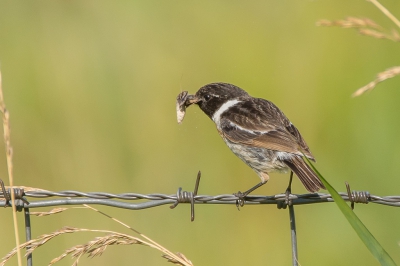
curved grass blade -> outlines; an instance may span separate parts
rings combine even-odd
[[[331,195],[334,201],[358,235],[359,237],[367,247],[374,257],[378,260],[381,265],[386,266],[396,266],[396,264],[390,256],[356,215],[336,191],[323,177],[311,162],[310,162],[305,155],[304,157],[313,169],[327,189]]]

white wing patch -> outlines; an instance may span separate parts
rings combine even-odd
[[[220,124],[220,120],[221,114],[228,110],[231,107],[242,101],[235,99],[234,100],[230,100],[223,104],[214,114],[212,118],[213,121],[218,125]]]
[[[280,160],[286,160],[290,159],[293,155],[293,154],[286,152],[281,152],[277,151],[276,154],[277,158]]]
[[[242,131],[244,131],[250,133],[254,135],[259,135],[261,133],[267,133],[268,131],[265,132],[255,131],[247,129],[244,128],[234,123],[230,122],[230,124],[229,122],[230,126],[232,126]]]

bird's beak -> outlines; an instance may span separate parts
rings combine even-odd
[[[198,102],[199,102],[200,98],[199,100],[195,95],[188,95],[188,92],[186,91],[184,91],[180,93],[177,98],[177,103],[181,109],[189,106]]]
[[[199,99],[194,95],[188,95],[185,102],[186,107],[190,106],[190,105],[198,103],[201,100]]]

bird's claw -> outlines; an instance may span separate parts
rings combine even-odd
[[[288,188],[285,192],[285,205],[290,206],[292,205],[292,200],[290,198],[291,193],[291,189]]]
[[[236,201],[236,207],[237,207],[239,211],[241,209],[238,207],[243,207],[245,202],[245,198],[248,194],[247,193],[243,193],[239,191],[237,191],[239,192],[232,194],[238,198]]]

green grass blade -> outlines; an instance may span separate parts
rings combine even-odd
[[[381,265],[388,266],[396,266],[396,264],[390,256],[370,232],[356,215],[353,211],[346,203],[338,193],[323,177],[311,162],[310,162],[305,155],[304,157],[313,169],[327,189],[331,195],[334,201],[358,235],[359,237],[367,247],[374,257],[378,260]]]

